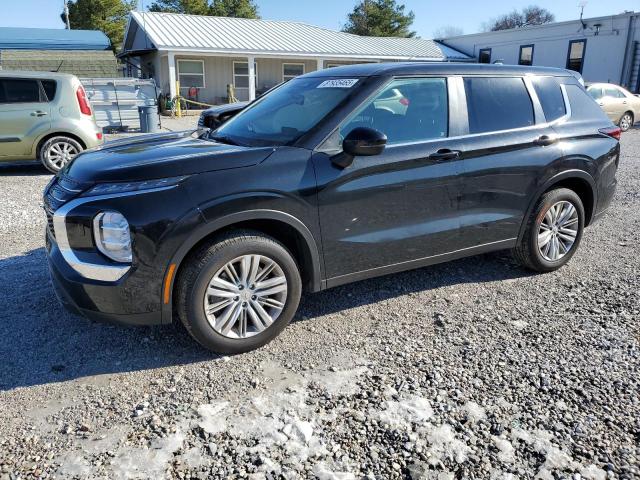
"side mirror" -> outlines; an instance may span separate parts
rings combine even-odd
[[[372,128],[363,127],[359,127],[352,130],[343,140],[343,152],[351,156],[368,156],[379,155],[384,151],[387,141],[387,136],[383,133]]]

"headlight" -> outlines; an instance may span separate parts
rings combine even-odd
[[[144,190],[167,187],[176,185],[188,177],[186,176],[181,176],[179,177],[175,177],[135,182],[128,182],[106,183],[96,185],[81,195],[83,196],[92,196],[123,193]]]
[[[131,238],[128,222],[122,214],[114,211],[102,212],[95,216],[93,223],[94,236],[98,250],[107,257],[117,262],[128,263],[132,262]]]

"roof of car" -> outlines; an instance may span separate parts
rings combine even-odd
[[[72,74],[55,72],[35,71],[18,71],[0,70],[0,78],[26,78],[49,79],[68,79],[76,77]]]
[[[572,76],[571,72],[563,69],[544,67],[522,66],[495,64],[479,64],[448,62],[395,62],[393,63],[375,63],[359,64],[335,67],[308,73],[306,77],[347,77],[411,75],[420,74],[454,74],[467,75],[478,74],[523,75]]]

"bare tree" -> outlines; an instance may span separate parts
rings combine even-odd
[[[489,22],[483,24],[482,29],[485,31],[495,31],[525,27],[535,25],[540,25],[553,22],[555,18],[554,14],[547,10],[541,7],[532,5],[521,10],[520,12],[516,10],[493,19]]]
[[[463,35],[464,33],[463,29],[460,27],[452,25],[447,25],[434,30],[433,34],[433,38],[438,39],[442,39],[457,36]]]

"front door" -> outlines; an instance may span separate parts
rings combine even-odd
[[[393,80],[342,125],[338,133],[342,139],[354,128],[364,126],[374,128],[386,134],[389,142],[381,155],[356,157],[348,168],[340,168],[332,163],[329,155],[321,153],[314,154],[314,165],[317,173],[319,207],[326,272],[329,286],[377,273],[384,273],[384,267],[395,266],[399,269],[411,262],[448,252],[458,229],[457,208],[461,160],[457,155],[461,142],[449,138],[448,90],[446,78],[411,78]]]
[[[26,157],[30,155],[35,141],[37,137],[49,130],[50,126],[50,107],[41,89],[40,84],[36,79],[0,78],[0,157]]]

